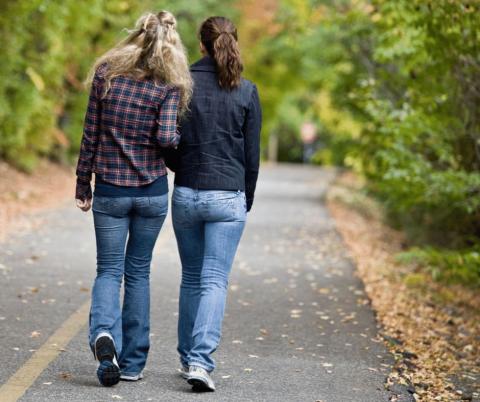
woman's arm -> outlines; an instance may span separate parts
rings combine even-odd
[[[255,85],[254,85],[243,129],[245,144],[245,181],[247,205],[247,211],[251,210],[253,204],[254,196],[259,169],[260,157],[260,136],[262,120],[262,113],[257,89]]]
[[[92,173],[93,163],[100,133],[101,105],[101,100],[102,80],[96,72],[92,83],[85,120],[80,152],[76,172],[77,177],[76,194],[76,199],[83,201],[90,200],[92,197],[91,185],[90,184]]]
[[[178,106],[180,98],[180,92],[178,88],[171,88],[168,92],[164,100],[160,106],[159,112],[157,138],[159,145],[165,148],[175,148],[178,144],[180,140],[180,135],[178,134],[177,123]]]

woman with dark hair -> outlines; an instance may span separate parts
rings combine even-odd
[[[167,173],[162,150],[178,145],[177,118],[187,110],[192,90],[192,81],[184,48],[176,28],[176,18],[166,10],[157,14],[149,13],[142,16],[126,38],[98,59],[89,78],[92,83],[78,163],[76,192],[77,206],[87,212],[92,206],[97,246],[97,274],[92,292],[89,335],[90,345],[99,364],[96,375],[103,386],[114,386],[120,379],[134,381],[141,379],[149,348],[149,276],[153,248],[166,216],[168,207],[168,190]],[[125,289],[122,308],[120,304],[120,289],[123,278]],[[93,198],[90,182],[95,172],[95,192]]]
[[[202,24],[200,30],[200,47],[204,57],[191,66],[194,88],[187,116],[180,124],[181,139],[178,150],[171,159],[172,168],[175,172],[175,187],[172,204],[173,223],[182,264],[182,276],[179,305],[178,344],[183,377],[196,389],[202,391],[212,391],[216,388],[209,374],[216,367],[211,355],[219,344],[227,292],[228,277],[245,224],[247,211],[252,207],[259,166],[259,139],[261,127],[261,110],[256,85],[240,77],[243,69],[237,41],[237,30],[231,21],[223,17],[210,17]]]

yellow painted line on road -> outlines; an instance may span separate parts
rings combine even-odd
[[[32,356],[16,373],[11,376],[7,382],[0,387],[0,402],[14,402],[18,400],[35,381],[48,366],[61,352],[86,323],[89,313],[90,301],[88,301],[69,317]]]
[[[87,323],[90,307],[90,301],[86,302],[66,320],[30,358],[9,378],[7,382],[0,386],[0,402],[15,402],[19,400],[48,366],[52,362]],[[157,243],[156,248],[164,244],[169,237],[163,235],[167,232],[163,229]]]

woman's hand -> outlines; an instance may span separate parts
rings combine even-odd
[[[76,199],[76,203],[77,207],[81,209],[82,211],[86,212],[90,210],[92,203],[92,199],[90,198],[91,199],[79,200],[81,199]]]

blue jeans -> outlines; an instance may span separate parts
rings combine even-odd
[[[93,210],[97,247],[97,273],[92,292],[89,340],[92,347],[97,336],[104,331],[113,337],[119,358],[119,363],[122,373],[128,375],[138,375],[145,365],[149,348],[150,306],[149,280],[152,251],[168,210],[168,194],[159,196],[147,197],[94,197]],[[123,309],[120,308],[120,289],[123,278],[124,280],[124,290]]]
[[[177,186],[173,194],[172,209],[173,223],[182,265],[182,275],[179,305],[178,340],[178,349],[182,366],[197,365],[211,372],[215,367],[215,363],[211,356],[219,344],[227,292],[228,278],[234,258],[246,222],[246,206],[245,193],[238,191],[221,191],[199,190]]]

